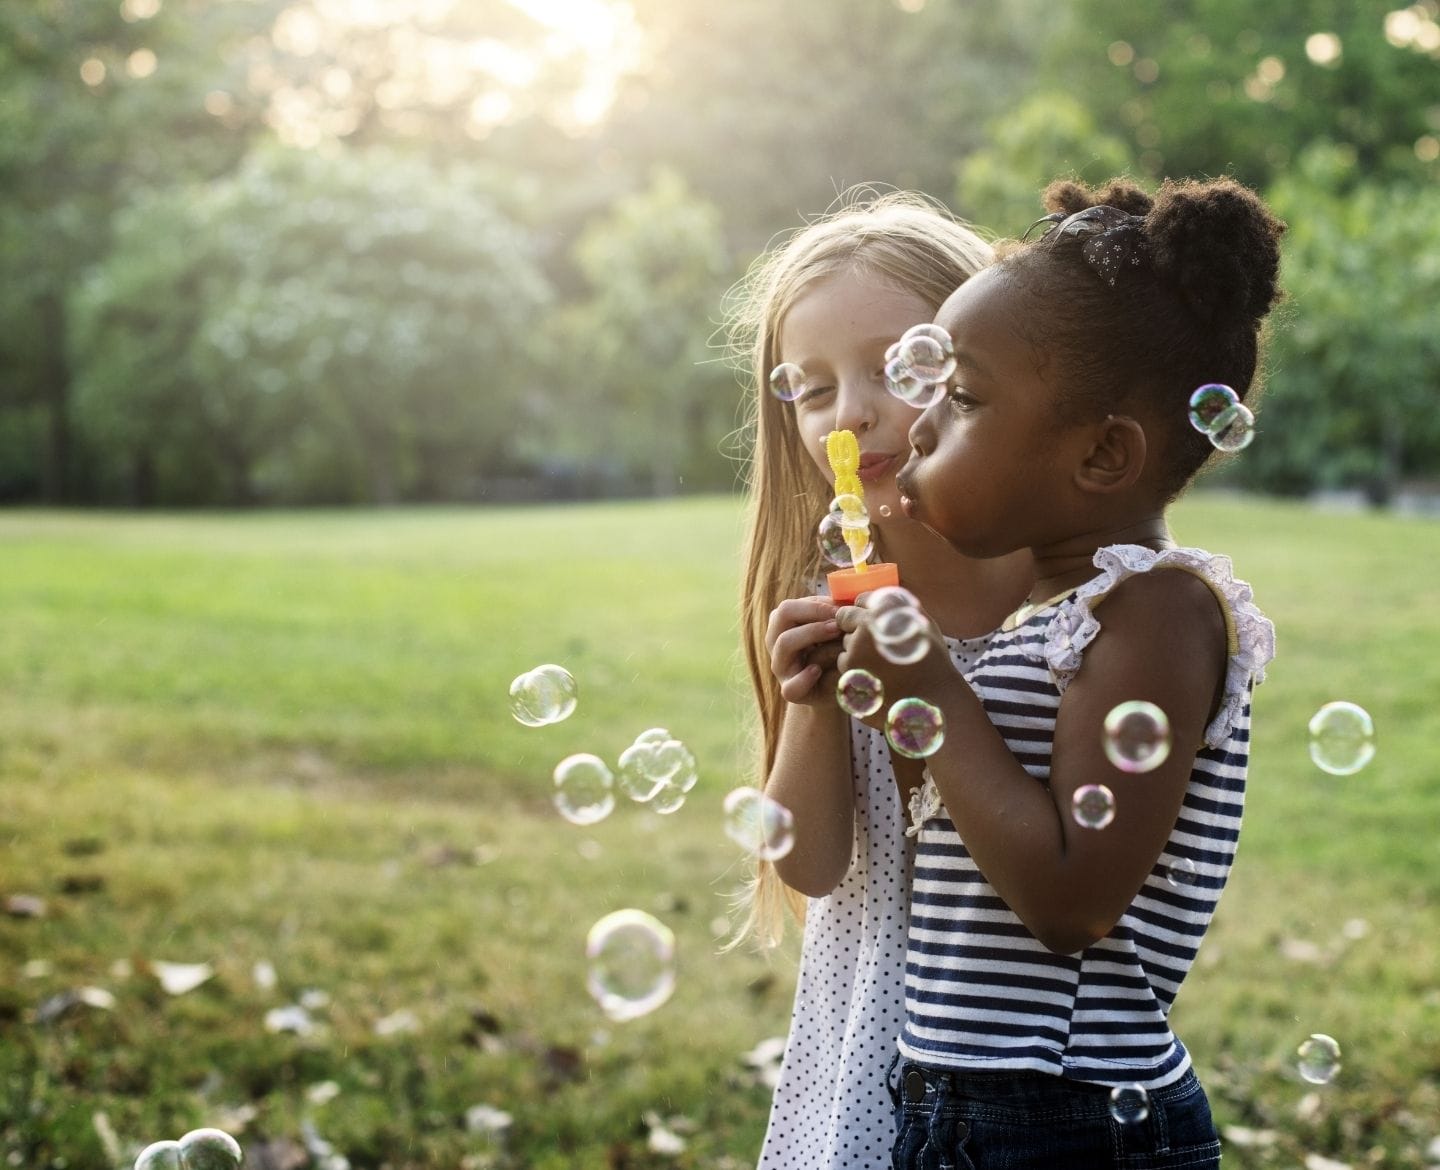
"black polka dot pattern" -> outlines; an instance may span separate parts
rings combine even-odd
[[[851,721],[851,754],[856,796],[855,841],[849,873],[828,897],[809,900],[790,1030],[759,1162],[759,1170],[835,1170],[888,1165],[895,1130],[885,1078],[903,1021],[903,977],[914,850],[883,735],[856,721]],[[968,671],[984,651],[989,637],[947,641],[957,668]]]

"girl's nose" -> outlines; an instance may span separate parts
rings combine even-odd
[[[848,429],[859,435],[875,426],[878,416],[873,387],[848,381],[840,385],[837,400],[836,429]]]
[[[908,439],[913,450],[921,455],[926,454],[932,449],[934,432],[931,421],[934,407],[924,410],[913,423],[908,433]]]

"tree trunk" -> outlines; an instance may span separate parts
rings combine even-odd
[[[45,445],[41,462],[41,497],[45,504],[65,503],[68,493],[68,471],[71,444],[69,410],[70,372],[67,350],[66,322],[63,305],[57,293],[46,293],[39,302],[39,323],[42,335],[40,380],[41,398],[46,418]]]

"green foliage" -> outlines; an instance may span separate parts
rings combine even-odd
[[[234,176],[205,186],[165,193],[130,208],[119,220],[115,247],[79,297],[76,363],[83,420],[100,448],[117,439],[144,460],[209,458],[228,471],[228,499],[394,498],[463,494],[479,476],[503,466],[508,452],[497,418],[524,418],[536,322],[550,297],[528,241],[484,196],[467,173],[386,151],[329,155],[275,149],[254,153]],[[185,500],[186,476],[160,498]]]
[[[731,272],[717,208],[693,196],[674,171],[657,171],[647,189],[619,200],[608,215],[591,223],[575,245],[575,260],[590,289],[585,299],[573,305],[564,323],[565,351],[571,362],[570,391],[558,401],[565,417],[555,417],[531,442],[541,450],[565,450],[565,439],[632,481],[648,481],[655,495],[673,494],[678,481],[696,488],[730,486],[716,453],[723,438],[736,425],[739,394],[733,375],[710,353],[708,325],[718,310],[716,293]]]
[[[1272,205],[1290,226],[1283,243],[1283,279],[1290,301],[1276,335],[1261,436],[1234,470],[1238,481],[1274,491],[1314,487],[1363,487],[1377,501],[1389,500],[1403,478],[1435,471],[1440,453],[1440,425],[1432,406],[1440,373],[1440,336],[1434,327],[1432,307],[1440,296],[1440,254],[1435,247],[1440,188],[1383,186],[1355,176],[1354,152],[1337,148],[1315,148],[1272,190]]]
[[[714,926],[744,869],[719,824],[723,794],[747,777],[748,702],[734,650],[737,501],[718,498],[561,508],[125,516],[17,511],[0,516],[7,571],[0,575],[0,821],[6,892],[45,896],[46,918],[0,917],[0,1157],[25,1168],[126,1170],[142,1144],[207,1124],[234,1131],[257,1166],[261,1141],[299,1142],[307,1122],[358,1170],[618,1166],[644,1170],[726,1170],[754,1164],[770,1098],[742,1057],[787,1025],[796,955],[717,954]],[[1351,1165],[1419,1167],[1440,1113],[1433,1048],[1440,923],[1433,826],[1440,820],[1440,662],[1415,622],[1430,600],[1440,527],[1430,522],[1195,495],[1174,510],[1179,539],[1229,553],[1279,630],[1279,656],[1256,696],[1250,793],[1237,871],[1174,1012],[1222,1125],[1270,1131],[1269,1147],[1226,1141],[1227,1167],[1301,1166],[1310,1154]],[[702,775],[685,808],[664,819],[626,802],[594,827],[568,825],[549,806],[550,769],[566,753],[588,749],[612,760],[640,728],[666,725],[694,747]],[[650,1017],[612,1026],[584,994],[583,935],[599,915],[628,904],[655,913],[678,933],[676,995]],[[1354,777],[1324,776],[1307,760],[1305,722],[1323,701],[1359,701],[1375,716],[1379,751]],[[573,668],[581,704],[564,724],[524,729],[505,710],[508,679],[543,660]],[[1312,1090],[1294,1074],[1294,1047],[1315,1030],[1340,1040],[1344,1066],[1335,1084]],[[310,988],[326,994],[313,1036],[271,1033],[263,1019]],[[212,963],[215,978],[187,995],[167,996],[148,970],[154,960]],[[645,1113],[690,1119],[687,1150],[674,1158],[647,1151]],[[50,996],[88,985],[115,995],[114,1011],[79,1007],[45,1024],[33,1015]],[[465,1130],[465,1111],[483,1103],[514,1117],[503,1143]],[[375,1024],[408,1009],[418,1028],[380,1035]],[[275,967],[273,990],[253,976],[260,961]],[[98,1113],[119,1140],[107,1154]]]
[[[1053,92],[1032,95],[1014,110],[994,120],[987,128],[987,145],[968,156],[957,169],[956,199],[963,214],[978,224],[991,225],[999,236],[1019,237],[1028,225],[1045,212],[1038,197],[1051,180],[1066,175],[1094,185],[1134,169],[1123,141],[1099,132],[1089,108],[1068,94]]]

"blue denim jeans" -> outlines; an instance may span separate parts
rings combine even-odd
[[[1149,1093],[1149,1114],[1144,1120],[1124,1125],[1110,1115],[1110,1089],[1039,1073],[1021,1072],[962,1072],[927,1068],[901,1058],[890,1069],[890,1088],[896,1108],[897,1137],[892,1156],[892,1170],[1214,1170],[1220,1165],[1220,1146],[1204,1090],[1192,1070],[1177,1082]]]

